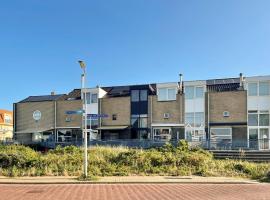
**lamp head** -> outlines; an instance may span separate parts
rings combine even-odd
[[[78,62],[79,62],[81,68],[84,70],[86,67],[85,63],[83,61],[79,60]]]

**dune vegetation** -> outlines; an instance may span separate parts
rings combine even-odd
[[[218,160],[214,159],[212,154],[207,151],[198,148],[190,149],[185,141],[180,141],[177,147],[167,144],[160,148],[145,149],[133,149],[125,147],[112,147],[96,146],[89,149],[89,162],[88,171],[91,176],[107,176],[152,175],[191,176],[189,175],[210,176],[243,177],[264,181],[270,181],[270,163],[257,163],[238,160]],[[17,176],[81,176],[83,171],[83,149],[74,146],[62,147],[58,147],[45,153],[38,152],[28,147],[17,145],[2,145],[0,148],[0,175],[12,177]]]

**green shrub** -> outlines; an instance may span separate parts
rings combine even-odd
[[[176,147],[169,143],[159,148],[153,148],[145,150],[139,149],[131,149],[124,147],[107,147],[99,146],[91,147],[88,151],[89,155],[88,160],[88,171],[90,176],[116,176],[139,175],[160,175],[185,176],[189,175],[212,176],[232,176],[245,177],[265,181],[269,181],[270,171],[270,163],[255,163],[243,161],[231,160],[215,160],[212,154],[207,151],[197,148],[189,149],[187,141],[181,140]],[[62,147],[59,146],[55,149],[42,154],[28,147],[17,145],[12,145],[6,146],[0,145],[0,175],[7,176],[41,176],[45,175],[62,176],[81,176],[83,173],[83,149],[74,146]]]

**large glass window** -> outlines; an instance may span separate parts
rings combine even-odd
[[[269,126],[269,113],[261,113],[259,116],[259,125],[262,126]]]
[[[159,101],[163,101],[176,100],[176,96],[177,92],[176,88],[159,88],[158,91],[158,99]]]
[[[90,93],[86,93],[86,103],[89,104],[90,104],[90,98],[91,100]]]
[[[248,116],[248,126],[258,126],[258,114],[256,113],[249,113]]]
[[[219,148],[224,149],[230,148],[232,137],[232,133],[231,128],[211,128],[210,130],[210,134],[211,142],[210,140],[211,148],[217,149],[215,148]]]
[[[147,128],[147,117],[140,117],[140,128]]]
[[[194,97],[194,87],[192,86],[189,86],[185,87],[185,98],[188,99],[193,99]]]
[[[91,126],[97,126],[98,124],[98,119],[96,118],[92,119],[91,120]],[[90,126],[90,119],[87,119],[87,125]]]
[[[193,128],[194,124],[194,113],[185,113],[185,121],[186,125],[192,126]]]
[[[248,95],[251,96],[257,96],[258,93],[257,88],[257,83],[248,83]]]
[[[132,90],[131,93],[131,98],[132,102],[138,102],[139,100],[139,90]]]
[[[204,90],[203,87],[196,87],[195,92],[195,97],[198,98],[203,98],[204,94]]]
[[[168,89],[168,100],[176,100],[176,89],[174,88],[170,89]]]
[[[195,126],[198,127],[203,126],[204,122],[204,113],[202,112],[196,112],[195,115]]]
[[[93,94],[91,94],[91,103],[97,103],[98,99],[97,94],[95,93]]]
[[[133,128],[147,128],[147,115],[132,115],[131,118],[131,124]]]
[[[140,101],[147,101],[148,93],[147,95],[147,90],[140,90]]]
[[[165,88],[162,88],[158,89],[158,99],[159,101],[163,101],[167,100],[167,89]]]
[[[265,96],[269,95],[270,90],[269,87],[269,83],[267,82],[259,82],[259,95],[261,96]]]

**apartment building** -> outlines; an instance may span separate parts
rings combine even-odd
[[[7,141],[12,139],[13,135],[13,113],[10,111],[1,109],[0,112],[0,141],[3,142]]]
[[[270,82],[270,76],[243,77],[241,73],[238,77],[230,78],[190,81],[183,81],[182,74],[179,81],[175,82],[134,85],[90,88],[84,90],[76,89],[67,95],[54,95],[35,97],[30,97],[14,105],[15,127],[15,133],[17,140],[24,142],[39,137],[38,141],[46,139],[45,135],[50,133],[52,140],[56,142],[82,141],[81,129],[84,125],[82,123],[82,115],[69,114],[67,110],[85,110],[88,116],[87,123],[90,141],[119,141],[124,140],[135,141],[158,141],[163,142],[184,139],[192,143],[203,144],[205,148],[218,149],[235,149],[244,148],[265,150],[270,148],[269,140]],[[38,110],[42,113],[41,119],[37,121],[33,119],[33,113]],[[83,93],[85,95],[82,102]]]

